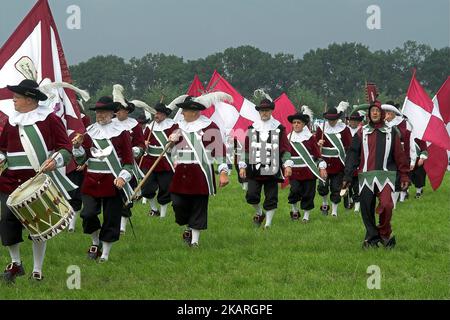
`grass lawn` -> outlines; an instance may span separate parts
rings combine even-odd
[[[448,174],[439,190],[435,192],[427,185],[422,199],[414,199],[414,187],[410,192],[412,196],[404,203],[400,203],[394,213],[392,222],[398,245],[393,250],[377,249],[366,251],[360,248],[365,233],[360,215],[344,208],[341,202],[337,219],[319,214],[319,197],[316,197],[316,207],[312,213],[308,224],[291,221],[287,201],[288,189],[279,192],[279,205],[270,230],[256,229],[252,223],[253,209],[245,201],[245,193],[237,182],[234,170],[230,184],[209,201],[208,229],[201,233],[199,249],[188,248],[181,239],[183,228],[175,224],[173,210],[169,207],[167,219],[146,216],[148,208],[140,203],[134,206],[133,221],[136,236],[135,240],[129,225],[125,235],[113,246],[108,263],[99,264],[87,259],[86,252],[90,244],[90,236],[83,234],[79,218],[75,234],[64,232],[49,241],[44,266],[44,280],[39,283],[30,281],[28,277],[32,270],[31,242],[26,239],[21,248],[22,259],[27,275],[17,279],[15,285],[0,284],[0,299],[284,299],[450,299],[450,208],[449,195],[450,183]],[[367,283],[369,276],[366,269],[372,265],[379,266],[381,273],[381,290],[368,290]],[[68,289],[66,282],[70,274],[66,271],[70,265],[78,266],[81,273],[81,289]],[[8,251],[0,247],[0,267],[5,266],[10,261]]]

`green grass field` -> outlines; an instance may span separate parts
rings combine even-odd
[[[126,234],[112,248],[109,261],[102,265],[87,259],[86,253],[91,237],[83,234],[79,218],[75,234],[64,232],[49,241],[44,266],[44,281],[37,283],[27,279],[32,269],[31,243],[26,239],[21,248],[22,258],[27,275],[17,279],[15,284],[10,286],[0,283],[0,299],[250,299],[450,299],[450,210],[449,193],[450,185],[448,173],[439,191],[433,192],[427,184],[423,198],[418,200],[412,197],[395,210],[392,222],[397,244],[394,250],[376,249],[366,251],[360,248],[365,233],[360,215],[344,208],[341,202],[338,219],[321,215],[318,210],[319,198],[316,196],[316,208],[312,213],[308,224],[291,221],[287,201],[288,189],[279,192],[279,205],[270,230],[256,229],[252,223],[253,210],[245,203],[244,192],[240,187],[233,172],[231,183],[210,199],[208,229],[200,234],[200,248],[194,249],[186,246],[181,239],[183,228],[175,224],[173,210],[169,209],[167,218],[163,220],[145,215],[148,209],[141,204],[135,205],[133,221],[137,238],[133,236],[129,225]],[[381,271],[381,289],[369,290],[366,285],[369,275],[366,268],[371,265],[378,265]],[[72,264],[81,269],[81,289],[68,289],[66,282],[69,276],[67,269]],[[0,264],[3,268],[10,261],[7,249],[0,247]],[[414,196],[415,189],[410,191]]]

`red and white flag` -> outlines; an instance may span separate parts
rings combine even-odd
[[[24,57],[29,57],[37,72],[37,82],[40,83],[44,80],[52,82],[64,82],[71,83],[72,81],[56,26],[47,0],[39,0],[20,24],[15,31],[0,49],[0,110],[7,115],[14,110],[12,94],[5,86],[10,85],[16,85],[26,78],[20,71],[16,64]],[[54,90],[54,98],[47,102],[61,118],[66,126],[70,135],[74,131],[81,133],[85,131],[80,115],[79,108],[75,93],[68,89],[60,88]],[[0,121],[0,129],[4,127]]]
[[[446,150],[450,150],[450,138],[447,131],[442,117],[440,113],[439,108],[435,108],[433,102],[417,80],[414,73],[411,80],[402,110],[403,114],[408,117],[408,119],[412,125],[412,136],[416,137],[420,139],[434,144]]]
[[[292,127],[290,122],[287,119],[288,116],[296,113],[296,110],[294,105],[288,97],[286,93],[282,93],[278,98],[274,100],[275,105],[275,109],[272,114],[272,116],[280,122],[286,129],[286,133],[288,133],[292,131]]]
[[[226,80],[215,70],[207,87],[207,91],[212,92],[221,91],[231,95],[234,99],[232,104],[221,102],[214,106],[209,108],[208,112],[211,116],[210,117],[226,134],[236,138],[242,142],[245,140],[246,131],[251,124],[259,118],[259,114],[255,108],[255,104],[245,98]]]
[[[434,191],[440,186],[446,171],[448,164],[448,154],[446,149],[442,148],[436,144],[434,142],[428,146],[428,158],[424,163],[424,168],[429,178],[431,185]],[[450,78],[449,76],[433,98],[433,106],[442,117],[443,122],[446,127],[447,135],[450,135]]]
[[[197,74],[196,74],[189,88],[188,89],[187,94],[194,97],[200,96],[205,90],[205,89],[199,78]]]

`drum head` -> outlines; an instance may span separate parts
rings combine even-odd
[[[8,205],[14,206],[22,203],[26,200],[30,198],[32,195],[37,194],[41,187],[46,183],[47,179],[51,179],[47,175],[41,174],[35,178],[31,178],[21,185],[9,196],[8,201]]]

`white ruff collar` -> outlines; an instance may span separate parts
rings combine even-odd
[[[116,118],[113,118],[112,121],[118,123],[120,123],[125,129],[126,130],[130,131],[138,124],[137,120],[134,119],[129,117],[130,118],[124,119],[126,120],[121,121]]]
[[[325,133],[330,134],[336,134],[342,132],[346,127],[346,125],[341,121],[337,122],[335,126],[333,127],[331,127],[327,121],[325,124]]]
[[[26,125],[32,125],[37,122],[45,120],[49,114],[53,113],[54,110],[51,108],[43,106],[38,106],[37,108],[31,111],[24,113],[18,112],[14,110],[9,117],[9,121],[10,125],[14,126],[19,125],[25,126]]]
[[[349,126],[348,127],[350,131],[352,136],[354,136],[358,130],[360,128],[358,127],[354,129]]]
[[[175,121],[174,120],[170,118],[166,118],[166,119],[159,123],[155,122],[157,121],[153,121],[149,124],[147,124],[147,127],[151,130],[153,126],[153,131],[163,131],[167,129],[172,127],[175,123]]]
[[[266,121],[258,120],[253,123],[253,128],[258,131],[269,131],[277,129],[280,124],[280,122],[272,117],[270,119]]]
[[[395,118],[388,122],[389,121],[385,121],[386,125],[389,127],[397,126],[398,125],[404,120],[402,116],[396,116]]]
[[[309,128],[305,126],[301,132],[298,132],[292,131],[288,136],[289,141],[302,143],[301,142],[309,140],[311,138],[312,134],[309,129]]]
[[[87,128],[87,134],[93,139],[111,139],[111,138],[119,136],[124,130],[128,130],[123,126],[119,124],[121,123],[117,121],[113,121],[105,125],[102,125],[97,122],[91,125]]]
[[[200,130],[209,126],[212,122],[210,119],[202,115],[198,118],[198,119],[192,122],[187,122],[183,119],[184,120],[180,120],[178,124],[180,129],[187,132],[196,132]]]

